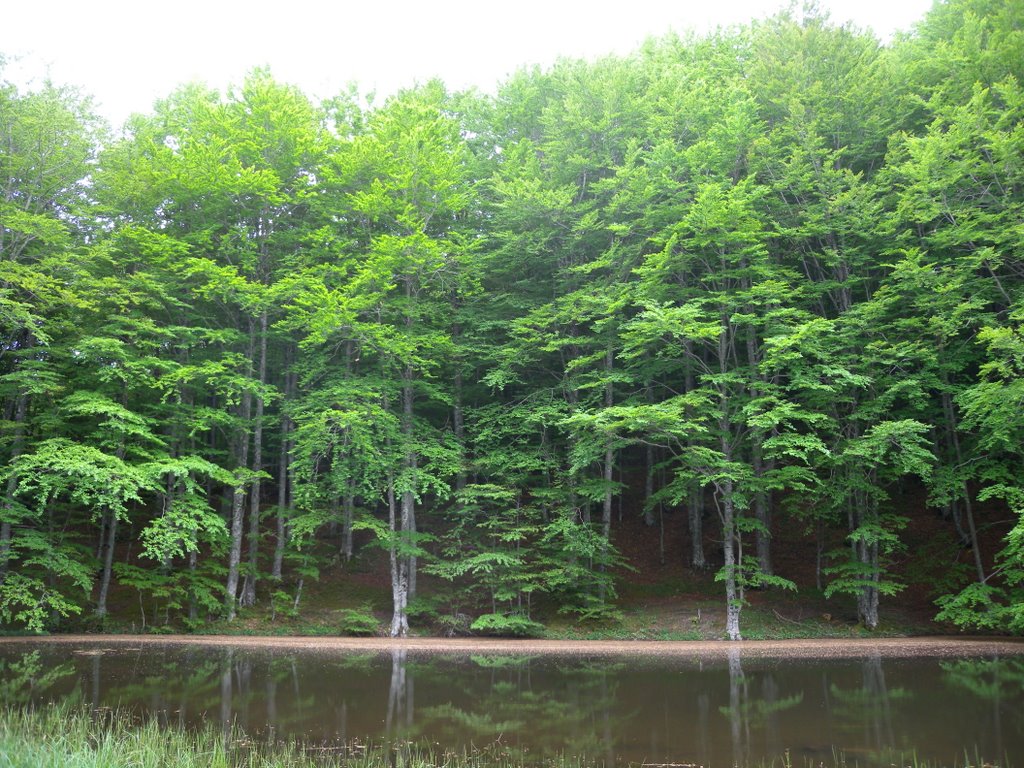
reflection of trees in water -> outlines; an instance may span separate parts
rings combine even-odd
[[[901,687],[891,688],[887,686],[881,655],[877,654],[864,658],[861,662],[861,686],[854,688],[840,688],[836,683],[829,686],[830,711],[837,723],[840,732],[854,738],[853,745],[845,744],[838,745],[848,755],[862,754],[877,760],[911,751],[914,745],[897,744],[893,727],[893,704],[912,698],[910,692]]]
[[[739,649],[731,648],[728,655],[730,702],[727,709],[730,720],[731,737],[734,766],[748,762],[747,757],[749,753],[749,724],[744,716],[746,708],[747,685],[743,673]]]
[[[1004,708],[1015,733],[1024,732],[1024,709],[1017,704],[1024,689],[1024,658],[996,658],[961,660],[941,663],[943,682],[959,693],[966,692],[978,699],[990,704],[993,740],[993,747],[997,756],[1005,753],[1004,738]]]
[[[941,681],[915,674],[919,669],[934,673],[937,666],[884,661],[878,656],[826,665],[780,664],[742,657],[735,649],[720,661],[666,664],[639,660],[496,656],[425,656],[399,649],[358,656],[262,653],[239,648],[151,648],[76,652],[72,663],[51,648],[0,661],[0,691],[4,702],[56,700],[67,695],[98,708],[113,704],[148,711],[161,721],[193,726],[206,720],[236,725],[256,740],[302,740],[327,747],[381,741],[426,743],[456,749],[497,745],[494,756],[507,755],[531,763],[560,752],[594,761],[659,760],[707,765],[750,764],[777,759],[790,749],[796,761],[830,761],[833,745],[866,765],[914,748],[930,750],[929,758],[976,743],[987,756],[1018,748],[1024,728],[1024,660],[1017,658],[945,662]],[[913,698],[899,684],[905,678],[914,691],[936,691]]]
[[[533,683],[534,659],[503,656],[477,656],[472,659],[487,678],[466,686],[462,692],[465,698],[423,708],[417,712],[419,730],[447,742],[500,745],[503,753],[521,759],[559,752],[614,762],[616,737],[628,724],[632,714],[616,711],[618,677],[626,667],[620,663],[601,661],[556,665],[541,661],[545,683],[543,689],[535,690]]]
[[[397,729],[399,733],[408,737],[412,730],[414,719],[414,685],[412,676],[407,667],[407,653],[405,649],[391,649],[392,670],[389,691],[386,721],[386,737],[391,738],[398,734],[393,734],[393,727]]]
[[[733,764],[754,764],[753,733],[763,734],[765,754],[782,756],[788,745],[783,744],[780,734],[779,714],[799,706],[805,700],[802,692],[780,699],[778,682],[772,672],[748,675],[743,672],[740,649],[730,649],[728,656],[729,682],[729,705],[720,707],[720,712],[729,718]],[[702,758],[709,759],[705,746]]]
[[[154,660],[154,650],[119,652],[110,655],[99,653],[92,658],[91,691],[93,705],[97,707],[104,702],[143,708],[163,724],[174,720],[181,725],[187,725],[192,717],[207,711],[216,712],[222,699],[220,688],[221,665],[218,659],[192,651]],[[129,682],[116,682],[121,675],[102,671],[109,667],[121,672],[129,664],[133,673]],[[145,668],[145,674],[140,669],[141,662],[148,660],[154,669]],[[106,688],[101,684],[109,677]]]
[[[143,708],[161,723],[175,721],[182,726],[199,723],[212,717],[227,733],[232,724],[253,734],[265,732],[272,739],[282,732],[299,732],[305,729],[309,713],[315,709],[315,693],[302,695],[295,656],[269,658],[228,648],[214,651],[203,649],[169,652],[162,658],[155,658],[152,648],[134,653],[135,663],[123,653],[116,656],[114,679],[123,676],[125,665],[131,665],[130,682],[109,685],[100,695],[98,683],[104,676],[101,671],[102,656],[93,659],[93,699]],[[282,706],[279,702],[283,691],[287,700]]]
[[[74,674],[75,670],[73,664],[67,662],[52,666],[44,666],[39,650],[22,654],[14,660],[0,659],[0,703],[6,706],[26,704],[37,700],[52,689],[58,682]]]

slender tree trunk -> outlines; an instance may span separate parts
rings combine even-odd
[[[391,637],[406,637],[408,633],[407,605],[408,601],[408,559],[398,553],[399,536],[404,536],[404,527],[400,531],[397,516],[397,508],[394,471],[388,470],[386,495],[387,499],[390,538],[389,549],[389,562],[393,602],[393,613],[390,631]],[[391,442],[389,438],[386,442],[388,455],[391,455]],[[405,512],[403,503],[402,525],[405,523]],[[388,407],[386,398],[384,408]]]
[[[194,588],[190,586],[189,590],[188,613],[189,622],[195,622],[198,618],[198,605]],[[191,585],[195,583],[195,575],[197,567],[197,552],[194,548],[189,554],[188,567]]]
[[[290,456],[292,447],[291,436],[294,425],[287,413],[283,411],[281,419],[281,442],[278,471],[278,501],[276,519],[276,540],[272,570],[272,578],[280,583],[282,577],[283,562],[288,535],[287,525],[290,514],[292,493],[291,487]],[[287,369],[285,376],[285,401],[289,403],[294,399],[296,385],[295,374]],[[286,349],[286,368],[291,369],[292,351],[290,345]]]
[[[459,493],[465,489],[467,481],[465,469],[466,459],[463,400],[463,382],[462,359],[461,354],[457,354],[454,361],[452,418],[453,418],[453,430],[459,452],[459,467],[455,477],[456,504],[462,504],[458,499]],[[452,325],[452,340],[457,350],[461,337],[461,326],[458,322]],[[453,313],[458,311],[458,298],[453,296],[452,303],[452,309]]]
[[[413,425],[413,389],[412,384],[413,372],[410,366],[404,371],[402,395],[403,400],[402,423],[403,436],[406,441],[406,470],[409,474],[407,484],[414,483],[418,466],[418,457],[413,445],[414,436]],[[415,496],[412,488],[408,487],[403,490],[401,505],[401,529],[405,546],[414,545],[414,536],[416,532],[415,505]],[[416,596],[416,579],[417,559],[413,554],[407,557],[407,600]]]
[[[342,546],[341,551],[346,561],[351,560],[354,554],[353,543],[353,532],[355,497],[354,494],[354,478],[349,478],[342,505]]]
[[[281,443],[278,462],[278,500],[276,518],[276,539],[271,574],[271,578],[279,583],[282,579],[283,561],[287,537],[286,522],[287,518],[285,510],[288,504],[289,495],[288,480],[289,430],[287,418],[282,418],[282,426]]]
[[[644,502],[644,522],[647,527],[653,527],[657,521],[655,515],[653,498],[654,494],[655,469],[654,446],[649,444],[645,448],[645,466],[646,470],[645,477]]]
[[[986,579],[973,512],[973,506],[967,484],[964,480],[961,484],[961,492],[968,525],[968,529],[978,582],[984,584]],[[941,394],[947,422],[947,429],[959,470],[963,465],[963,457],[958,434],[958,426],[955,408],[948,391]]]
[[[356,480],[353,472],[349,471],[342,503],[342,542],[341,553],[347,561],[353,557],[353,534],[355,491]],[[353,361],[353,346],[351,340],[345,343],[345,367],[347,376],[351,376]],[[346,434],[346,445],[349,441],[349,436]]]
[[[233,492],[231,508],[231,524],[230,529],[231,537],[226,588],[227,617],[230,622],[235,618],[237,610],[236,603],[241,555],[244,511],[246,491],[244,482],[238,482]],[[249,442],[249,422],[251,417],[252,393],[248,388],[243,394],[240,406],[240,415],[241,426],[238,437],[238,468],[244,471],[248,466]],[[250,342],[250,354],[253,347],[251,338]]]
[[[118,518],[115,512],[111,511],[106,514],[108,521],[106,526],[107,536],[104,551],[103,567],[97,604],[96,615],[101,618],[105,617],[107,610],[107,599],[111,577],[118,522]]]
[[[262,389],[266,382],[268,335],[268,316],[265,309],[260,316],[259,339],[259,362],[258,373],[260,390],[256,397],[256,410],[253,434],[253,459],[252,468],[254,475],[250,493],[249,527],[248,534],[248,568],[244,580],[240,604],[245,607],[255,606],[256,600],[256,586],[258,579],[258,564],[261,494],[261,480],[258,474],[262,472],[262,448],[263,420],[265,405]]]
[[[101,561],[104,555],[106,538],[107,514],[101,515],[100,523],[100,527],[98,534],[96,552],[96,559]]]
[[[390,632],[391,637],[406,637],[408,633],[408,621],[406,613],[408,599],[407,580],[407,559],[398,556],[396,541],[399,532],[396,517],[396,502],[393,473],[389,472],[387,492],[387,499],[389,518],[389,529],[393,538],[389,548],[389,560],[393,601],[393,614]]]
[[[771,498],[767,492],[759,488],[754,494],[753,500],[755,517],[759,525],[755,533],[755,544],[759,568],[765,574],[772,574],[771,547]],[[751,436],[752,442],[752,467],[756,482],[761,483],[765,470],[765,464],[763,459],[762,436],[756,432]]]
[[[465,469],[465,438],[463,404],[463,379],[461,370],[457,368],[454,376],[453,389],[454,398],[453,407],[453,429],[460,454],[459,468],[455,480],[455,487],[457,493],[465,489],[467,481]]]
[[[741,608],[741,599],[737,582],[737,564],[735,514],[733,494],[733,480],[727,479],[722,482],[722,497],[721,502],[722,516],[724,567],[727,604],[726,634],[729,640],[741,640],[739,620]]]
[[[4,581],[8,570],[11,553],[11,545],[13,534],[12,517],[14,494],[17,484],[17,477],[12,473],[9,477],[6,484],[2,516],[0,520],[0,584]],[[13,417],[15,428],[12,443],[10,462],[12,465],[20,456],[24,448],[25,423],[27,415],[28,403],[28,395],[20,394],[16,399]]]
[[[297,612],[299,608],[304,585],[304,576],[300,576],[297,582],[295,595],[292,608],[294,612]]]
[[[694,483],[689,492],[688,512],[688,527],[691,545],[691,566],[695,569],[702,570],[707,568],[707,562],[704,549],[703,537],[704,489]]]
[[[737,551],[741,543],[741,536],[735,525],[734,480],[727,475],[720,483],[722,494],[721,504],[724,565],[727,605],[726,633],[729,640],[741,640],[739,621],[742,604],[742,588],[738,576],[742,561],[742,551]],[[723,387],[719,394],[720,416],[719,420],[720,442],[723,459],[727,466],[733,462],[732,437],[732,426],[729,416],[728,394]],[[718,341],[718,361],[721,373],[726,373],[728,366],[728,319],[724,314],[721,319],[721,329]]]
[[[107,600],[111,578],[118,523],[117,513],[112,510],[107,513],[108,518],[107,525],[107,540],[104,557],[97,607],[95,612],[97,617],[104,618],[107,612]],[[121,442],[116,451],[116,455],[119,460],[123,460],[126,452],[126,446]],[[126,405],[127,398],[126,394],[122,399],[122,405]]]
[[[759,525],[755,532],[755,542],[758,564],[761,571],[766,574],[772,574],[771,553],[771,540],[770,497],[761,485],[765,471],[762,445],[764,436],[759,429],[751,432],[751,456],[755,487],[753,498],[754,516]],[[762,376],[759,369],[760,357],[757,346],[757,331],[751,324],[746,327],[746,350],[750,384],[749,389],[751,397],[756,398],[761,395]],[[755,310],[748,306],[745,311],[752,314]],[[746,287],[749,288],[749,281],[745,279]]]
[[[708,566],[704,551],[703,532],[704,500],[704,490],[700,485],[694,482],[690,487],[687,511],[691,550],[690,560],[692,568],[702,570]],[[695,380],[692,363],[686,362],[684,381],[685,392],[692,392],[695,386]],[[685,340],[684,347],[688,359],[694,355],[694,346],[692,340]],[[687,408],[686,414],[690,415],[691,409]]]
[[[603,477],[605,484],[605,490],[602,511],[602,547],[600,568],[601,572],[607,569],[608,554],[610,547],[610,538],[614,492],[613,494],[614,451],[613,442],[610,437],[606,443],[604,460]],[[609,378],[605,385],[604,402],[606,408],[611,408],[614,404],[614,395],[613,386],[610,377],[614,361],[613,350],[609,344],[605,358],[605,368]],[[599,596],[602,602],[605,598],[606,584],[603,578],[599,584]]]

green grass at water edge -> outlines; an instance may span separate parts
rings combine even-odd
[[[510,751],[500,744],[460,751],[441,750],[415,744],[318,746],[287,742],[265,743],[250,739],[239,728],[219,729],[210,724],[193,731],[176,725],[161,725],[154,717],[142,718],[125,711],[95,712],[67,705],[53,705],[34,709],[0,708],[0,768],[329,768],[336,765],[351,768],[520,768],[527,765],[545,768],[589,768],[606,765],[603,760],[562,754],[542,759]],[[952,763],[927,762],[904,754],[888,756],[884,764],[905,768],[1013,768],[1007,760],[989,761],[968,752]],[[866,764],[835,752],[831,762],[793,760],[788,753],[774,760],[757,762],[746,768],[853,768],[879,765],[878,760]],[[621,763],[617,765],[672,766],[676,768],[698,768],[684,763]]]

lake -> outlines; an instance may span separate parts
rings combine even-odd
[[[824,659],[807,650],[795,656],[776,656],[749,642],[737,647],[722,643],[707,653],[688,652],[684,644],[669,653],[648,654],[640,643],[632,654],[601,653],[582,647],[572,654],[508,653],[505,646],[434,645],[429,651],[404,646],[353,648],[250,647],[244,644],[203,645],[126,640],[91,642],[0,642],[0,696],[6,705],[68,700],[96,708],[127,708],[182,725],[235,723],[252,737],[335,745],[407,740],[460,750],[497,744],[528,759],[563,753],[611,763],[640,762],[712,767],[755,764],[790,755],[794,764],[834,765],[837,751],[863,765],[887,765],[911,752],[928,761],[963,762],[964,753],[1024,765],[1024,655],[1012,644],[954,647],[939,654],[888,656],[884,646],[839,646]]]

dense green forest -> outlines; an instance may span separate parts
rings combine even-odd
[[[947,0],[892,44],[813,12],[789,13],[710,35],[653,39],[631,55],[519,71],[489,96],[428,82],[372,105],[355,89],[319,104],[260,69],[225,93],[185,85],[114,134],[78,90],[48,83],[25,89],[0,80],[0,628],[40,631],[107,614],[112,590],[133,589],[174,626],[196,628],[254,606],[299,607],[304,583],[368,546],[384,552],[394,596],[391,635],[405,635],[417,600],[470,614],[475,632],[534,633],[541,603],[598,622],[616,613],[615,507],[645,518],[657,547],[657,517],[669,511],[688,520],[690,566],[715,572],[728,613],[727,637],[738,640],[747,590],[814,588],[855,601],[860,622],[876,627],[880,600],[903,586],[889,566],[907,531],[900,489],[918,488],[944,526],[942,619],[967,627],[1024,632],[1024,10],[1018,0]],[[798,584],[773,568],[772,532],[795,529],[817,542],[816,583]],[[978,538],[999,524],[1003,543],[992,552]]]

